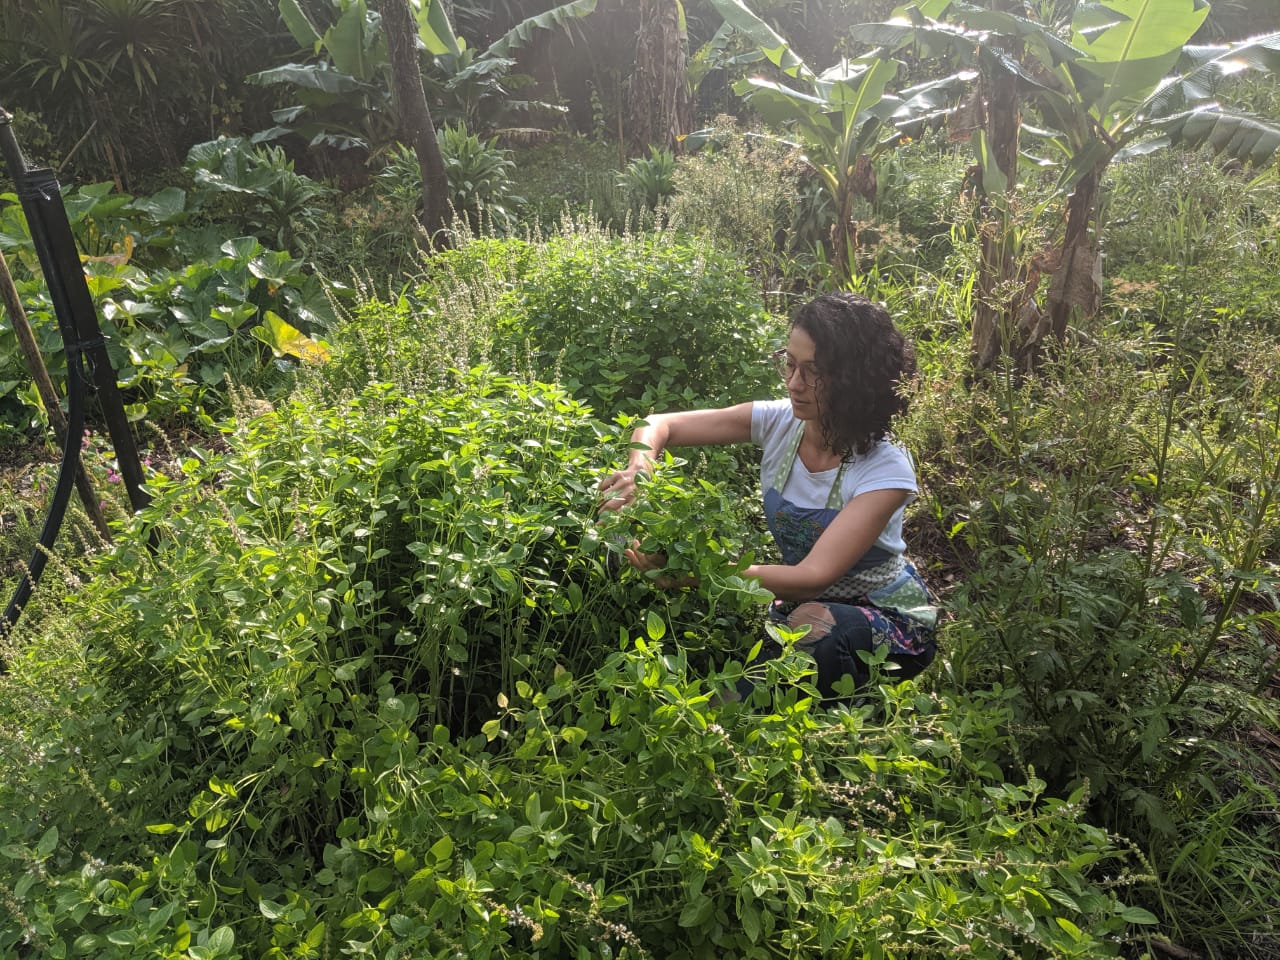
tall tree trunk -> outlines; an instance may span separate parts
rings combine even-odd
[[[686,73],[687,37],[681,27],[678,5],[672,0],[641,0],[639,6],[640,22],[637,38],[635,65],[630,84],[631,144],[633,151],[641,152],[651,145],[670,150],[676,149],[680,138],[690,130],[692,107]]]
[[[438,249],[449,245],[447,228],[448,205],[448,179],[423,85],[417,43],[417,25],[407,0],[380,0],[391,71],[393,98],[400,124],[400,134],[413,145],[418,158],[423,187],[423,210],[422,221],[432,247]]]

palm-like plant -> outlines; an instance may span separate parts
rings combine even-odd
[[[1020,100],[1037,113],[1042,127],[1027,132],[1046,153],[1045,161],[1060,170],[1058,184],[1066,201],[1063,233],[1054,250],[1040,260],[1050,276],[1044,332],[1061,339],[1073,317],[1089,316],[1097,309],[1098,218],[1101,178],[1116,157],[1158,149],[1178,141],[1193,145],[1208,144],[1243,161],[1266,162],[1280,149],[1280,124],[1223,108],[1213,97],[1215,79],[1246,69],[1275,70],[1280,64],[1280,34],[1270,34],[1231,44],[1204,47],[1189,44],[1209,14],[1206,0],[1102,0],[1096,3],[1050,4],[1045,8],[1066,18],[1054,23],[1034,19],[1018,1],[996,10],[951,0],[922,0],[907,19],[855,28],[855,37],[893,50],[910,44],[925,53],[957,59],[990,83],[1007,82],[1015,86]],[[1008,112],[979,91],[972,142],[982,171],[981,188],[991,197],[1017,188],[1017,165],[998,162],[1006,146],[1018,153],[1019,124],[1008,124],[1002,137],[991,134]],[[1035,337],[1020,346],[1025,366],[1034,359]],[[979,365],[993,362],[1000,350],[977,350]]]
[[[316,144],[324,143],[344,149],[356,147],[376,152],[389,146],[400,126],[390,91],[390,63],[380,14],[363,0],[321,0],[329,9],[330,25],[316,24],[298,0],[278,0],[280,13],[299,47],[317,58],[307,63],[294,62],[251,75],[251,83],[292,86],[301,103],[276,112],[277,126],[258,135],[263,140],[294,132]],[[441,117],[480,126],[481,103],[510,110],[523,104],[510,98],[502,83],[515,63],[510,55],[541,30],[565,27],[569,22],[592,12],[598,0],[573,0],[526,19],[481,51],[472,50],[454,31],[440,0],[423,0],[417,7],[418,39],[429,58],[430,69],[424,76],[424,85],[439,104]]]
[[[129,76],[139,95],[148,94],[158,86],[171,60],[178,36],[177,9],[189,0],[85,0],[84,10],[91,35],[94,50],[101,57],[107,76]]]
[[[834,218],[830,233],[837,275],[846,280],[853,272],[858,227],[853,217],[853,202],[858,195],[872,202],[877,195],[873,158],[901,142],[899,126],[922,122],[938,110],[958,81],[954,76],[894,93],[888,89],[898,74],[899,62],[879,53],[841,61],[819,74],[797,55],[789,44],[740,0],[710,0],[729,26],[743,34],[755,48],[788,78],[787,83],[755,76],[741,81],[733,87],[769,123],[783,126],[796,137],[828,198]]]
[[[7,11],[5,32],[14,51],[18,69],[12,76],[15,88],[24,83],[46,90],[53,96],[85,98],[103,80],[107,71],[106,66],[97,55],[97,45],[89,29],[89,22],[82,8],[59,0],[38,0],[31,3],[17,5]]]
[[[210,117],[208,125],[196,137],[212,135],[212,112],[232,101],[245,64],[278,40],[253,15],[263,5],[253,0],[6,0],[0,7],[0,96],[4,102],[23,105],[40,114],[65,149],[85,138],[88,148],[111,167],[118,180],[128,179],[130,160],[140,154],[135,145],[145,139],[161,159],[177,160],[173,140],[201,117]]]

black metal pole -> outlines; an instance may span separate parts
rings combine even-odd
[[[40,534],[37,547],[0,622],[0,636],[5,635],[16,624],[27,601],[44,568],[62,523],[72,491],[79,458],[84,419],[86,391],[78,356],[73,357],[68,348],[68,377],[67,381],[68,421],[62,461],[49,510]],[[0,107],[0,150],[18,186],[20,196],[28,189],[25,179],[26,165],[19,146],[11,130],[11,116]],[[59,329],[64,342],[68,347],[77,340],[76,331],[70,316],[59,309],[57,315]],[[0,672],[7,670],[7,663],[0,657]]]
[[[67,359],[68,430],[54,497],[36,550],[0,623],[0,635],[8,631],[17,621],[46,562],[62,522],[73,485],[79,457],[88,382],[84,365],[90,368],[119,468],[133,508],[138,511],[151,500],[143,488],[144,480],[136,446],[85,277],[55,174],[49,169],[29,169],[11,128],[12,116],[0,106],[0,151],[18,188],[18,194],[54,308]],[[0,658],[0,673],[7,667]]]
[[[74,326],[75,340],[66,344],[69,362],[73,352],[80,354],[88,365],[125,487],[134,510],[140,510],[150,502],[150,496],[143,490],[144,478],[136,445],[90,293],[55,174],[49,169],[26,170],[19,193],[36,250],[57,315],[70,317]]]

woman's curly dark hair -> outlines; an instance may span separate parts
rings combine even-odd
[[[896,327],[885,308],[857,294],[844,292],[820,295],[800,308],[791,323],[815,341],[815,363],[821,382],[820,426],[825,444],[846,459],[855,454],[864,454],[887,435],[893,418],[908,408],[899,386],[915,374],[914,348]]]

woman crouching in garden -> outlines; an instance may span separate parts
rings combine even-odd
[[[751,442],[762,447],[761,477],[766,519],[784,562],[748,566],[742,575],[757,578],[776,598],[769,617],[789,629],[810,628],[797,645],[815,658],[817,687],[828,700],[840,699],[836,684],[847,675],[857,689],[869,681],[869,669],[859,652],[887,649],[887,660],[897,664],[899,678],[914,677],[934,659],[937,610],[930,593],[906,556],[902,514],[918,488],[910,455],[888,439],[892,418],[906,409],[898,386],[914,373],[914,351],[883,308],[854,293],[821,295],[801,308],[792,320],[787,346],[775,354],[788,393],[784,399],[653,415],[634,432],[628,465],[602,481],[602,509],[619,509],[635,499],[637,471],[648,471],[666,448]],[[624,553],[632,566],[643,572],[663,567],[663,555],[640,553],[638,541]],[[767,640],[760,658],[778,657],[782,648]]]

